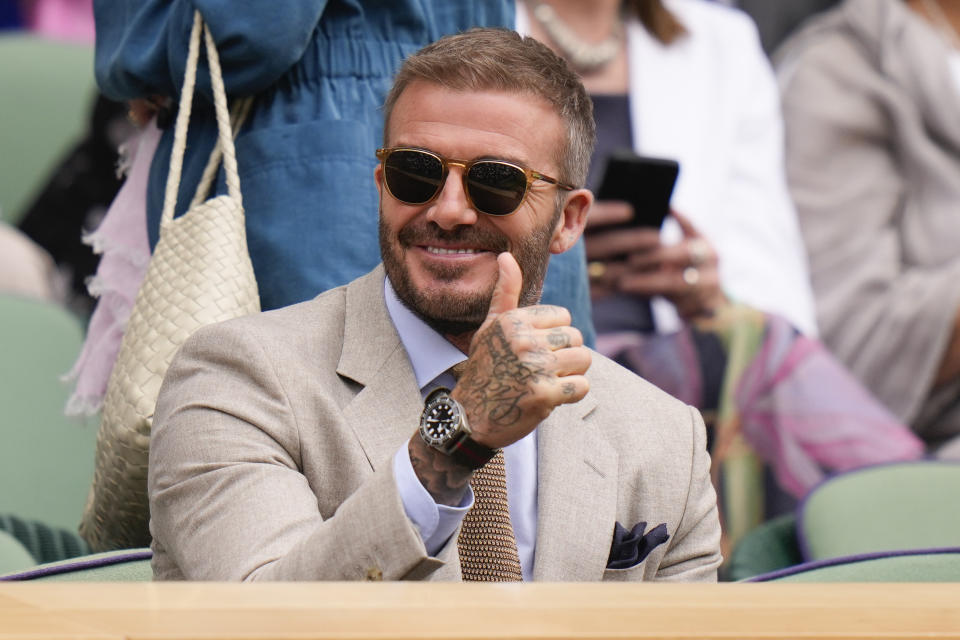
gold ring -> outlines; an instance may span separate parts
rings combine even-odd
[[[690,263],[693,267],[697,267],[703,264],[709,256],[710,248],[707,242],[701,238],[694,238],[688,241],[687,247]]]
[[[690,266],[684,269],[682,273],[682,279],[691,288],[695,287],[700,282],[700,271],[695,267]]]
[[[607,267],[605,263],[601,261],[592,261],[588,263],[588,276],[592,279],[598,279],[603,278],[607,271]]]

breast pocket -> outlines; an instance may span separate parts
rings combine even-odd
[[[636,582],[652,580],[656,573],[662,553],[653,552],[637,564],[627,568],[621,569],[605,569],[602,578],[605,581]]]

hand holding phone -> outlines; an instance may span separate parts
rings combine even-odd
[[[670,201],[680,165],[674,160],[639,156],[630,150],[613,152],[608,159],[596,198],[603,206],[606,220],[598,220],[587,228],[586,244],[596,327],[601,331],[616,331],[628,326],[634,329],[649,330],[653,329],[653,318],[647,294],[637,291],[616,300],[609,295],[626,293],[619,285],[621,278],[629,274],[628,259],[639,252],[655,252],[660,248],[659,229],[670,210]],[[618,315],[626,303],[632,304],[628,313],[629,319],[622,325]],[[621,229],[646,229],[643,233],[615,233]],[[608,222],[615,219],[626,220],[623,222]]]
[[[673,190],[679,171],[679,164],[675,160],[637,155],[631,151],[619,151],[613,153],[608,159],[601,183],[596,195],[597,200],[613,200],[627,202],[633,209],[633,218],[627,222],[614,225],[606,225],[593,229],[598,232],[627,227],[641,227],[659,229],[670,210],[670,202]]]

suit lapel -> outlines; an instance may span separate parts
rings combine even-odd
[[[574,405],[560,406],[538,429],[538,526],[533,579],[540,581],[595,581],[601,579],[608,558],[616,515],[618,488],[618,455],[601,431],[601,426],[589,418],[595,405],[588,398]]]
[[[344,410],[344,416],[351,425],[373,469],[389,461],[401,443],[408,439],[416,427],[422,407],[419,390],[409,359],[390,318],[383,297],[384,275],[382,265],[378,268],[347,286],[343,348],[337,370],[339,374],[364,386]]]
[[[589,417],[595,406],[589,397],[574,405],[560,406],[538,429],[538,524],[534,572],[535,581],[599,581],[606,565],[616,516],[618,455],[597,424]],[[343,347],[337,371],[363,387],[343,411],[374,470],[389,463],[398,446],[409,438],[418,423],[422,402],[410,362],[386,309],[383,297],[383,269],[379,268],[347,286]]]

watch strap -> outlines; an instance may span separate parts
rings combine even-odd
[[[481,468],[491,459],[497,454],[498,450],[490,448],[477,442],[466,434],[448,449],[448,454],[459,464],[474,470]]]

